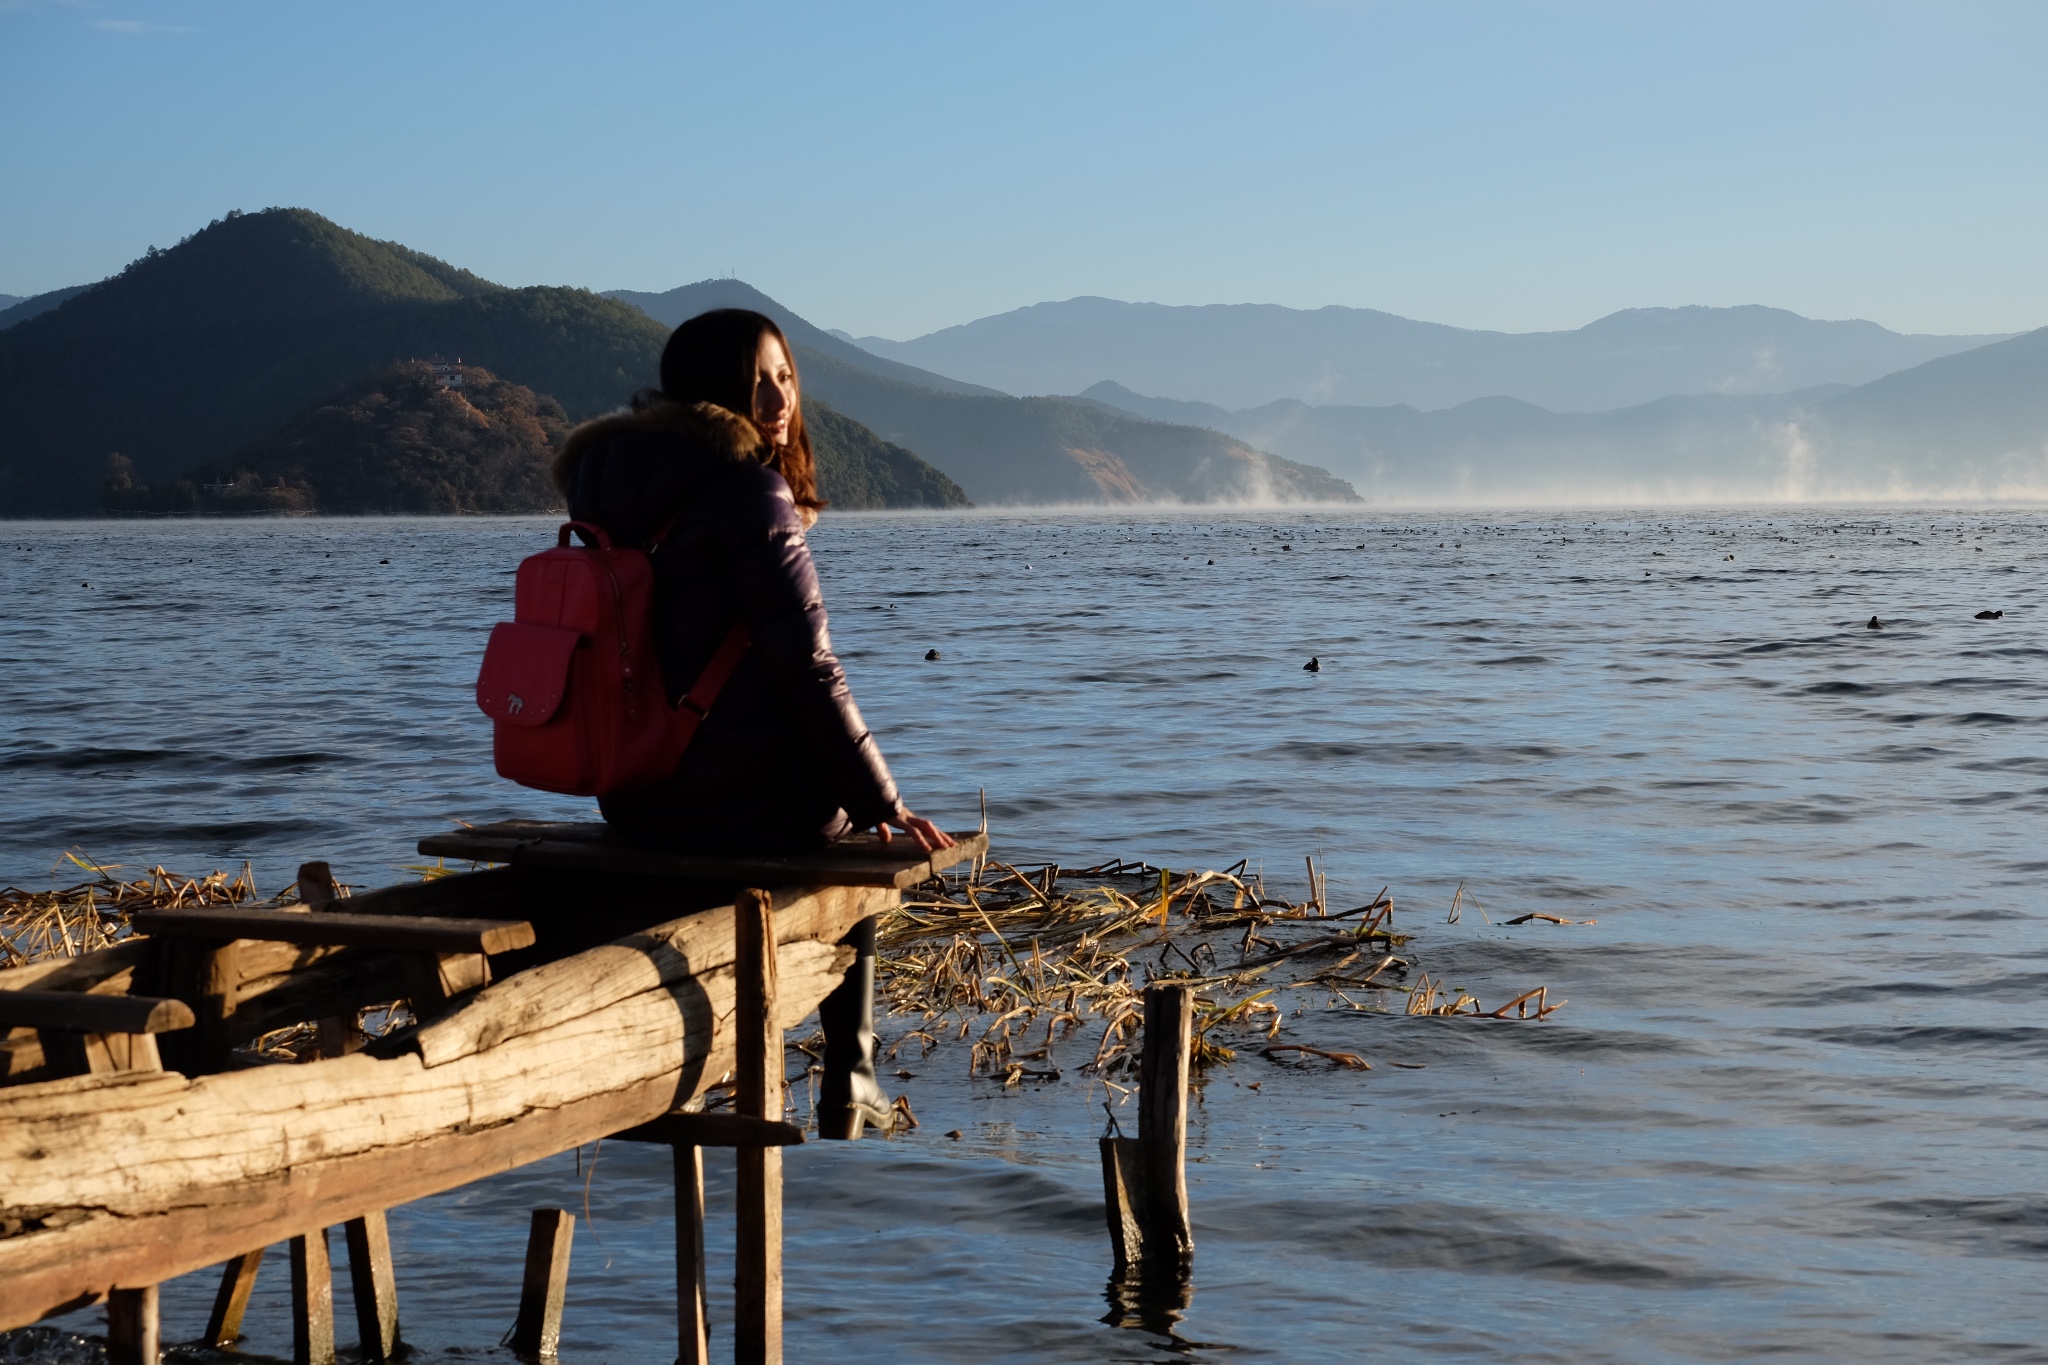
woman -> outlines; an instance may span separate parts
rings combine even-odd
[[[660,390],[637,393],[630,409],[582,424],[571,432],[553,468],[573,519],[601,526],[617,545],[650,547],[655,580],[656,647],[672,703],[689,691],[737,620],[752,640],[670,779],[600,799],[604,817],[637,843],[705,853],[789,853],[811,849],[857,829],[902,830],[925,851],[952,845],[950,836],[906,808],[855,703],[829,639],[825,609],[805,535],[821,507],[791,349],[775,322],[751,310],[721,309],[690,319],[675,330],[662,353]],[[871,1063],[875,924],[869,919],[847,939],[858,954],[845,982],[819,1008],[828,1043],[818,1122],[823,1136],[857,1137],[862,1119],[887,1127],[891,1116]]]

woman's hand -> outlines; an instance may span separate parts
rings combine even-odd
[[[899,806],[894,814],[876,826],[882,843],[888,843],[892,841],[891,826],[904,831],[925,853],[953,846],[955,842],[952,837],[931,822],[912,813],[907,807]]]

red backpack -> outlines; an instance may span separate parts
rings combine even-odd
[[[514,620],[493,627],[476,686],[477,704],[494,722],[494,756],[497,773],[523,785],[566,794],[601,795],[668,778],[750,642],[744,624],[736,622],[681,704],[670,708],[653,641],[653,572],[647,552],[615,548],[602,528],[572,521],[561,527],[556,548],[526,558],[517,569]],[[571,533],[578,531],[593,545],[571,546]]]

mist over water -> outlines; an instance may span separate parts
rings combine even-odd
[[[913,807],[952,826],[971,825],[984,786],[999,857],[1080,865],[1121,855],[1184,868],[1251,860],[1295,890],[1313,853],[1346,906],[1389,886],[1423,969],[1492,1003],[1541,983],[1570,1004],[1541,1025],[1314,1010],[1286,1021],[1291,1039],[1369,1056],[1370,1075],[1277,1067],[1252,1054],[1212,1074],[1192,1115],[1189,1179],[1198,1239],[1192,1299],[1177,1321],[1114,1325],[1094,1142],[1102,1114],[1078,1073],[1096,1030],[1062,1045],[1063,1082],[1019,1091],[965,1078],[965,1052],[934,1053],[901,1082],[924,1126],[900,1141],[808,1146],[789,1155],[789,1358],[891,1361],[1444,1358],[1589,1361],[2043,1359],[2048,1220],[2041,823],[2048,806],[2048,630],[2039,595],[2048,524],[2039,509],[1390,512],[1368,510],[828,516],[814,536],[841,655]],[[359,885],[400,878],[415,839],[456,819],[585,815],[590,803],[517,790],[495,779],[470,688],[486,631],[509,610],[512,567],[551,539],[551,522],[531,520],[12,525],[0,539],[0,654],[13,687],[1,752],[0,879],[48,885],[60,849],[201,871],[251,858],[266,891],[316,856]],[[404,1332],[432,1360],[487,1351],[512,1321],[528,1209],[561,1204],[580,1215],[562,1353],[572,1362],[674,1359],[667,1153],[609,1142],[393,1212]],[[259,1283],[250,1348],[289,1355],[282,1266]],[[166,1287],[166,1339],[197,1335],[214,1283],[200,1274]],[[712,1157],[714,1268],[729,1264],[730,1165]],[[1500,924],[1532,909],[1595,925]],[[729,1286],[713,1282],[715,1321],[730,1324]]]

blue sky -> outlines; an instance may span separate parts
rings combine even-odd
[[[1624,306],[1758,302],[1921,332],[2009,331],[2048,323],[2048,6],[2037,3],[1425,3],[1264,2],[835,4],[310,4],[0,0],[0,291],[21,294],[98,278],[232,209],[297,204],[509,282],[655,289],[734,272],[822,325],[900,337],[1046,299],[1088,294],[1174,303],[1255,301],[1363,306],[1459,325],[1517,330],[1572,327]]]

